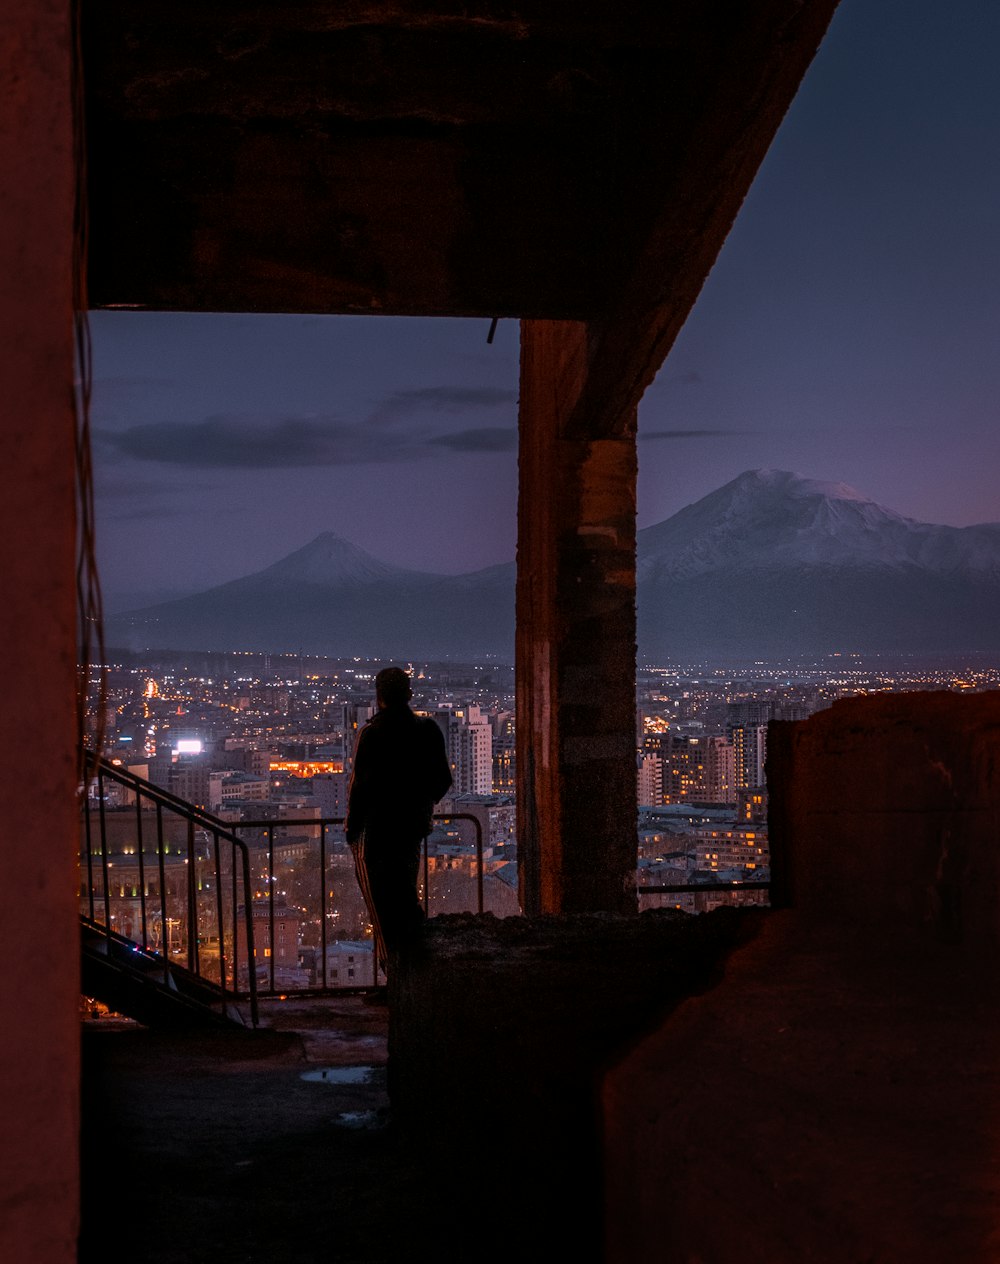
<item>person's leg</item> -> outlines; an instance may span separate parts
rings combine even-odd
[[[375,960],[379,969],[386,973],[388,965],[388,953],[376,898],[371,879],[370,850],[366,836],[362,835],[361,839],[351,847],[354,860],[356,878],[366,906],[373,928]]]
[[[421,840],[369,837],[366,846],[366,862],[368,881],[374,906],[386,948],[390,953],[403,947],[424,920],[423,909],[417,896],[416,883],[419,866]]]

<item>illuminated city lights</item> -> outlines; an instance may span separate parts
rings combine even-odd
[[[261,931],[260,952],[283,992],[320,977],[322,942],[328,945],[327,978],[345,985],[371,972],[371,931],[341,828],[354,742],[373,710],[375,663],[236,652],[224,655],[175,655],[108,664],[103,750],[109,760],[215,815],[244,838],[250,851],[253,916],[274,914],[274,947]],[[641,908],[662,907],[697,913],[724,903],[766,903],[768,893],[745,884],[768,883],[770,872],[765,765],[767,725],[772,719],[802,719],[842,698],[905,690],[983,691],[1000,688],[1000,668],[985,660],[935,664],[861,657],[841,652],[816,662],[647,664],[637,672],[636,770],[639,806],[636,879]],[[460,818],[471,811],[481,823],[486,906],[502,916],[517,912],[516,744],[513,669],[499,664],[413,663],[414,709],[434,717],[445,733],[457,786],[439,811]],[[91,805],[114,826],[108,854],[92,878],[98,895],[106,871],[115,927],[139,926],[143,898],[157,919],[160,875],[147,833],[137,840],[135,804],[106,787],[105,802]],[[474,907],[477,861],[470,824],[460,819],[441,820],[435,826],[428,849],[429,912],[465,912]],[[205,865],[211,853],[211,833],[198,829],[192,844],[183,832],[164,840],[162,879],[179,909],[186,909],[192,845],[196,893],[205,899],[196,941],[207,960],[220,949],[213,910],[217,885]],[[187,913],[163,921],[166,951],[181,958],[189,949]],[[158,919],[147,927],[148,948],[158,950],[162,931]]]

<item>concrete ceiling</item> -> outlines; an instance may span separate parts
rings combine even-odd
[[[91,305],[201,311],[282,311],[598,319],[692,303],[836,6],[836,0],[528,1],[371,0],[208,3],[196,0],[82,0],[90,210]]]

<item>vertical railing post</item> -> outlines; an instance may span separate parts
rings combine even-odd
[[[252,1023],[255,1028],[259,1021],[258,1008],[257,982],[254,955],[254,936],[251,881],[249,862],[249,849],[245,844],[241,844],[242,867],[243,873],[245,925],[245,937],[247,946],[248,966],[248,981]]]
[[[110,938],[111,929],[110,892],[110,863],[108,854],[103,770],[99,763],[97,769],[97,781],[99,812],[101,852],[103,883],[103,894],[105,929],[105,936]]]
[[[189,819],[187,823],[187,854],[188,939],[187,952],[189,970],[194,974],[198,974],[198,927],[197,923],[196,870],[194,838],[194,822]]]
[[[163,962],[163,972],[164,984],[169,981],[170,941],[170,931],[167,896],[165,864],[165,844],[163,826],[162,806],[157,800],[156,809],[157,849],[160,890],[161,925],[161,951]]]
[[[92,770],[92,756],[87,751],[84,761],[84,779],[83,800],[87,872],[88,906],[89,918],[92,923],[95,919],[95,907],[93,873],[93,853],[92,830],[90,799],[90,789]]]
[[[219,962],[220,985],[224,993],[227,989],[227,980],[226,959],[224,939],[224,909],[219,839],[219,834],[217,830],[212,830],[215,877],[217,927]]]
[[[320,838],[320,930],[321,962],[321,986],[325,990],[327,985],[327,917],[326,870],[326,833],[328,826],[324,821],[321,825]]]
[[[274,826],[269,824],[266,828],[268,843],[268,924],[269,956],[270,968],[269,972],[270,990],[272,994],[276,991],[275,980],[275,958],[274,909],[275,905],[274,896],[275,879],[274,846]]]
[[[239,914],[237,868],[237,851],[236,846],[232,844],[232,863],[231,884],[232,906],[233,948],[233,959],[234,989],[239,989],[239,955],[238,950]],[[250,940],[246,941],[248,988],[252,963],[250,959]],[[248,897],[245,890],[244,895],[244,904]]]
[[[148,948],[148,936],[144,848],[141,797],[141,792],[136,787],[136,823],[137,827],[136,842],[139,865],[139,880],[140,902],[142,933],[142,945],[144,950]]]

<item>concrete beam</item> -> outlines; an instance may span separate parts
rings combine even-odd
[[[636,479],[635,410],[582,440],[563,433],[587,379],[589,326],[581,322],[522,322],[521,368],[516,661],[518,768],[518,828],[522,908],[528,913],[635,911],[634,879],[637,823],[635,761],[635,543]]]
[[[312,311],[601,320],[631,314],[640,338],[620,340],[630,367],[621,384],[641,382],[664,358],[664,330],[645,319],[665,303],[683,319],[828,22],[837,0],[739,0],[727,6],[576,3],[463,4],[455,0],[345,4],[298,0],[292,5],[205,5],[197,0],[103,0],[83,6],[92,219],[90,274],[93,304],[184,310]],[[593,374],[590,390],[607,385]]]
[[[618,277],[598,324],[591,323],[588,354],[589,367],[566,432],[575,435],[604,431],[635,409],[663,363],[698,296],[788,108],[833,16],[837,0],[815,0],[790,7],[779,0],[756,6],[752,22],[732,28],[727,39],[720,39],[703,71],[710,80],[712,108],[692,116],[680,145],[660,126],[652,126],[644,136],[641,196],[633,199],[645,207],[646,218],[630,249],[626,271]]]

